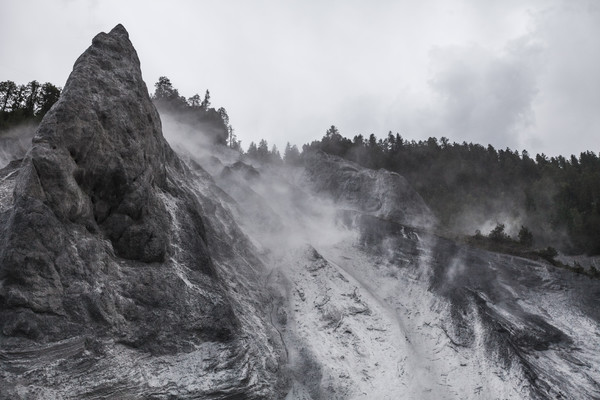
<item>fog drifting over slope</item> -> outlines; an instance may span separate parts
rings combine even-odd
[[[211,174],[224,189],[235,196],[241,209],[237,217],[246,224],[246,228],[260,237],[261,246],[267,246],[267,250],[283,254],[310,240],[319,243],[330,243],[342,240],[348,237],[349,231],[336,224],[336,212],[332,202],[325,197],[318,197],[306,190],[302,167],[276,166],[253,166],[254,161],[244,158],[237,152],[222,146],[214,145],[203,135],[201,130],[180,122],[169,113],[161,113],[165,138],[184,158],[198,163]],[[242,170],[230,172],[229,167],[243,159],[245,165]],[[229,173],[235,175],[228,180],[218,178]]]
[[[569,395],[586,397],[598,392],[595,385],[600,377],[593,367],[599,360],[593,338],[599,331],[587,299],[595,282],[570,275],[570,271],[556,270],[543,263],[466,247],[427,232],[380,218],[348,199],[362,198],[370,206],[377,192],[357,194],[361,187],[345,186],[341,198],[326,194],[327,168],[338,169],[334,176],[338,184],[360,173],[361,167],[338,158],[322,166],[323,176],[309,176],[304,168],[255,164],[247,160],[239,164],[240,155],[226,148],[209,145],[197,130],[184,126],[162,114],[164,134],[193,169],[200,165],[226,194],[221,200],[256,248],[268,271],[263,280],[273,294],[273,308],[269,312],[286,348],[286,372],[290,374],[292,386],[285,400],[398,398],[447,399],[514,398],[533,399]],[[566,293],[584,298],[566,300]]]

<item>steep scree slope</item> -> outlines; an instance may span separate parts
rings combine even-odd
[[[271,313],[285,343],[293,385],[285,400],[328,399],[493,399],[600,398],[599,352],[596,344],[600,331],[600,316],[597,305],[600,300],[600,282],[545,263],[475,249],[437,236],[426,228],[433,218],[421,199],[397,174],[366,169],[348,161],[319,152],[310,157],[304,169],[250,165],[229,156],[212,153],[218,157],[199,161],[240,207],[235,214],[243,229],[261,247],[265,263],[272,268],[268,283],[279,296]]]

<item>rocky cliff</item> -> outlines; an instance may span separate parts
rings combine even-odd
[[[332,197],[340,206],[385,220],[409,226],[424,228],[430,228],[436,224],[436,219],[421,197],[401,175],[384,169],[376,170],[367,169],[336,156],[318,152],[307,157],[305,164],[309,184],[318,192],[325,193]]]
[[[267,298],[257,283],[262,263],[244,258],[251,248],[232,220],[222,226],[228,212],[201,193],[198,174],[187,169],[162,136],[160,119],[141,76],[139,60],[124,28],[120,24],[109,33],[100,33],[76,62],[61,97],[41,123],[30,149],[19,168],[4,171],[5,192],[14,187],[14,196],[2,196],[0,244],[0,329],[2,336],[2,398],[70,396],[82,398],[114,393],[115,398],[203,395],[226,399],[240,392],[252,399],[274,396],[278,378],[274,373],[281,343],[266,340],[274,334],[259,309]],[[198,353],[202,355],[189,366],[189,382],[176,382],[169,371],[145,371],[154,361],[167,368],[178,368],[174,360]],[[61,366],[49,375],[44,372],[52,362]],[[19,377],[25,367],[31,378],[23,382]],[[203,191],[211,191],[211,179],[204,179]],[[75,374],[81,377],[71,385],[64,382]],[[218,221],[205,215],[221,215]],[[121,376],[114,372],[127,367]],[[224,372],[219,371],[219,365],[227,365]]]

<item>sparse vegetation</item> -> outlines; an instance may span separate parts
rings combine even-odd
[[[518,239],[519,243],[523,245],[523,246],[530,247],[533,245],[533,234],[526,227],[522,226],[518,234]]]
[[[505,243],[512,242],[514,241],[505,233],[505,225],[503,224],[497,224],[497,226],[492,230],[488,236],[489,239],[495,242],[501,243]]]
[[[275,144],[269,151],[268,143],[264,138],[259,142],[258,146],[253,142],[250,143],[248,150],[245,155],[249,158],[258,161],[265,163],[282,163],[283,161],[279,152]]]
[[[488,250],[513,254],[522,254],[531,251],[533,240],[531,235],[531,241],[524,243],[520,238],[523,235],[527,235],[528,229],[522,226],[520,233],[519,231],[519,240],[514,239],[505,232],[505,225],[500,223],[492,229],[488,235],[483,235],[478,229],[473,236],[467,238],[467,242],[469,243]]]
[[[592,278],[600,278],[600,273],[593,265],[586,271],[578,262],[574,262],[572,266],[557,260],[558,252],[555,248],[550,246],[538,249],[532,248],[533,236],[526,227],[522,226],[520,231],[516,240],[506,234],[504,224],[499,224],[487,235],[483,235],[478,229],[474,235],[465,239],[467,244],[490,251],[514,255],[519,257],[528,258],[534,260],[543,260],[557,267],[570,270],[576,273],[586,275]]]

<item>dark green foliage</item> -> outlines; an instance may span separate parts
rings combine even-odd
[[[246,153],[247,156],[253,159],[258,159],[258,150],[256,145],[255,142],[252,141],[249,145],[248,149]]]
[[[200,107],[206,111],[207,110],[208,110],[211,104],[210,99],[210,95],[209,90],[206,90],[205,96],[200,106]]]
[[[521,228],[518,234],[518,237],[519,243],[525,246],[530,247],[533,245],[533,234],[525,226],[521,226]]]
[[[173,114],[180,121],[199,128],[205,135],[210,138],[216,143],[229,146],[239,150],[239,143],[236,139],[230,124],[228,115],[223,107],[218,110],[210,107],[210,94],[208,89],[202,102],[198,93],[188,99],[180,95],[178,90],[174,88],[169,78],[162,76],[155,84],[155,91],[152,97],[153,101],[159,110]]]
[[[233,128],[230,123],[229,117],[225,108],[221,107],[217,111],[221,118],[223,122],[227,127],[228,137],[227,141],[227,145],[231,148],[237,151],[242,152],[241,141],[237,140],[237,136],[235,133]],[[195,101],[198,101],[199,107],[202,105],[199,102],[199,95],[194,95]]]
[[[510,238],[505,232],[505,225],[503,224],[497,224],[495,228],[492,230],[488,236],[491,240],[498,242],[505,242],[509,240],[510,240]]]
[[[155,91],[152,97],[155,102],[169,104],[172,108],[188,106],[188,104],[184,97],[180,96],[178,90],[174,88],[169,78],[165,76],[161,76],[155,84]]]
[[[188,102],[189,106],[193,108],[197,108],[201,107],[201,103],[200,96],[197,94],[195,94],[195,95],[189,98],[187,102]]]
[[[490,232],[487,236],[482,234],[480,230],[476,230],[475,235],[467,238],[467,242],[472,244],[492,251],[508,253],[519,255],[521,255],[529,250],[530,246],[524,244],[519,241],[515,240],[506,233],[504,224],[498,223]],[[523,226],[522,229],[527,230]]]
[[[257,159],[263,161],[269,161],[270,156],[268,147],[268,143],[265,139],[261,139],[258,145],[257,150]]]
[[[286,164],[291,165],[296,165],[300,163],[300,153],[297,146],[295,145],[291,146],[289,142],[288,142],[285,149],[283,160]]]
[[[343,136],[335,126],[331,126],[322,139],[303,146],[304,151],[320,150],[349,159],[369,168],[383,168],[402,174],[421,195],[437,216],[445,229],[465,233],[491,219],[503,219],[507,216],[523,221],[529,228],[518,237],[522,245],[532,246],[534,236],[537,242],[558,247],[564,252],[575,253],[600,254],[600,159],[596,153],[588,151],[568,159],[562,156],[554,157],[539,154],[532,158],[527,151],[502,150],[471,143],[452,143],[446,138],[430,138],[424,141],[408,141],[390,131],[385,139],[377,139],[372,133],[367,139],[362,135],[357,135],[351,140]]]
[[[42,85],[41,90],[39,97],[39,109],[38,114],[42,116],[46,114],[48,110],[49,111],[53,104],[57,102],[59,98],[61,93],[61,89],[48,82],[47,82]]]
[[[246,156],[252,159],[265,163],[282,163],[283,161],[277,148],[274,144],[269,152],[268,143],[265,139],[261,139],[258,146],[253,142],[250,143]]]
[[[333,124],[327,131],[321,142],[322,150],[330,154],[338,155],[342,156],[347,153],[350,148],[353,144],[347,139],[342,137],[336,127]]]
[[[41,85],[40,83],[34,80],[25,85],[18,85],[11,81],[6,81],[0,82],[0,131],[25,123],[39,123],[43,117],[59,98],[61,89],[48,82]]]
[[[281,157],[280,153],[277,148],[276,145],[273,145],[270,152],[271,160],[273,162],[278,163],[282,163],[283,161]]]
[[[504,232],[504,224],[498,224],[487,236],[482,234],[478,229],[473,236],[462,238],[465,242],[475,247],[481,248],[490,251],[512,255],[535,260],[543,260],[557,267],[567,269],[579,274],[583,274],[593,278],[600,278],[600,272],[592,265],[587,272],[576,260],[572,265],[566,264],[556,258],[558,254],[557,250],[551,246],[540,249],[532,249],[529,239],[533,237],[527,228],[523,226],[519,232],[519,240],[514,239]]]
[[[546,258],[553,259],[558,255],[558,253],[556,249],[550,246],[547,247],[547,248],[541,251],[540,252],[541,255]]]
[[[241,140],[237,140],[237,137],[232,126],[228,124],[228,133],[229,137],[228,141],[228,145],[230,148],[239,152],[243,152],[241,145]]]

